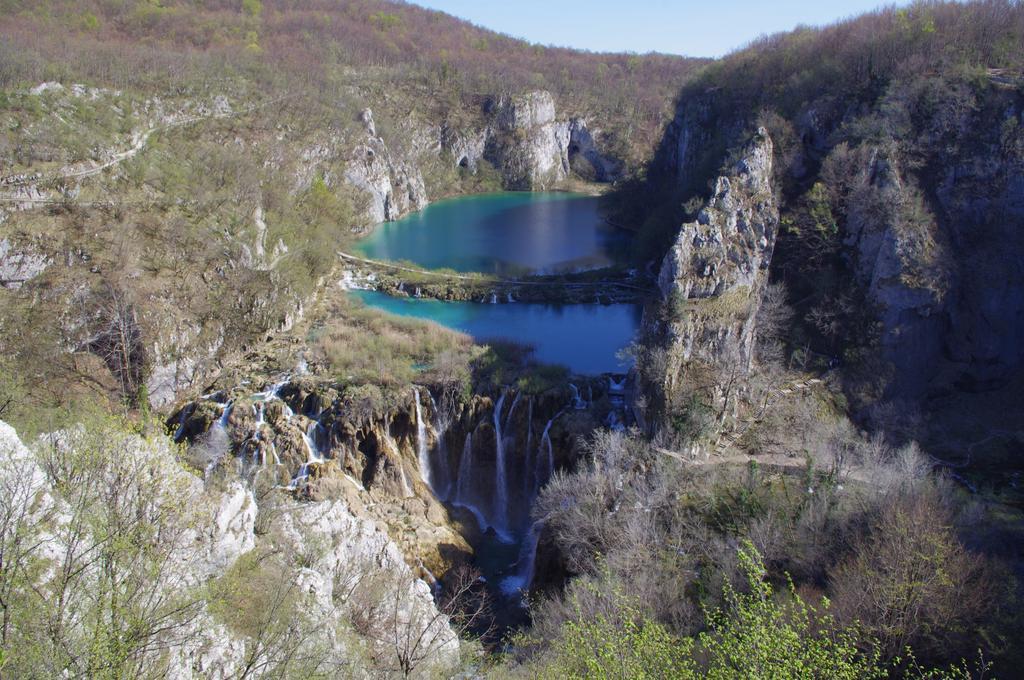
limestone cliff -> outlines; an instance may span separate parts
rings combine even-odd
[[[420,170],[415,163],[419,154],[429,150],[439,151],[422,131],[412,131],[412,158],[395,158],[382,136],[378,136],[371,109],[365,109],[361,115],[361,121],[365,127],[366,137],[352,152],[352,160],[347,164],[344,179],[368,194],[370,199],[367,209],[368,218],[373,224],[397,219],[406,214],[424,208],[428,201],[423,178]]]
[[[661,267],[659,285],[670,315],[665,324],[667,360],[663,389],[668,393],[675,392],[690,364],[724,367],[729,372],[746,373],[751,366],[758,311],[763,290],[766,285],[779,223],[778,209],[772,186],[773,144],[765,130],[761,129],[745,147],[740,159],[727,174],[716,179],[713,194],[695,220],[682,226]]]
[[[0,487],[6,491],[1,505],[19,520],[3,529],[4,546],[19,546],[26,540],[39,546],[30,555],[12,551],[5,559],[5,569],[25,569],[30,579],[11,611],[23,623],[31,620],[31,597],[62,588],[66,600],[52,612],[53,620],[72,629],[61,638],[67,644],[77,644],[78,627],[89,631],[85,618],[95,598],[110,595],[105,575],[116,572],[122,579],[141,578],[145,602],[136,602],[138,635],[151,636],[137,649],[126,647],[145,668],[163,668],[166,678],[232,678],[256,664],[262,676],[290,663],[290,655],[319,659],[318,664],[348,668],[357,677],[375,677],[374,669],[394,668],[411,653],[421,671],[443,672],[459,662],[459,642],[446,617],[438,613],[428,585],[413,575],[395,544],[371,522],[356,518],[344,501],[284,504],[257,529],[258,506],[251,490],[237,481],[208,486],[177,462],[165,439],[146,440],[131,434],[107,434],[98,446],[84,428],[47,435],[29,449],[6,423],[0,422]],[[256,638],[217,598],[233,596],[220,583],[249,568],[257,579],[261,562],[279,554],[288,555],[272,586],[298,600],[297,618],[286,622],[289,632],[260,628]],[[119,540],[130,541],[127,527],[138,512],[145,520],[146,544],[127,564],[104,562],[105,570],[96,568],[96,550],[110,559],[103,530],[117,530]],[[54,461],[74,462],[79,487],[67,488]],[[104,522],[121,511],[123,525],[106,526]],[[416,650],[401,647],[401,640],[417,640]],[[97,501],[105,512],[86,516]],[[260,560],[244,562],[249,555],[260,555]]]
[[[863,339],[851,355],[883,359],[869,371],[873,398],[918,400],[955,390],[984,390],[1004,384],[1024,366],[1020,340],[1024,332],[1024,277],[1020,265],[1020,225],[1024,215],[1024,111],[1018,90],[993,76],[969,82],[921,76],[917,82],[891,82],[881,104],[857,105],[828,95],[808,100],[785,116],[767,115],[776,143],[776,173],[782,191],[775,197],[784,219],[798,219],[816,190],[819,227],[787,229],[782,235],[787,260],[773,271],[797,299],[818,307],[797,309],[797,317],[834,315],[842,297],[859,317],[837,337],[810,344],[834,363],[861,361],[844,356],[858,330],[870,329],[871,341]],[[683,96],[654,163],[660,177],[689,196],[700,193],[711,169],[737,145],[738,134],[759,112],[724,104],[717,88],[694,89]],[[932,88],[945,94],[927,107],[920,98]]]
[[[603,182],[615,180],[622,171],[621,163],[600,150],[599,131],[591,131],[584,119],[577,117],[559,118],[555,100],[550,92],[541,90],[520,95],[500,97],[484,106],[489,122],[483,129],[464,131],[446,130],[445,145],[456,165],[475,171],[481,160],[486,160],[498,168],[505,186],[510,189],[528,190],[550,188],[567,179],[574,170],[585,178]]]

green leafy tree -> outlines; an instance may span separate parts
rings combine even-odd
[[[723,589],[725,606],[706,613],[709,628],[694,638],[677,637],[662,624],[652,619],[639,603],[616,591],[611,594],[612,612],[583,617],[579,604],[575,604],[576,618],[566,623],[553,647],[533,671],[541,678],[653,678],[731,680],[736,678],[774,680],[800,679],[859,680],[888,677],[891,668],[881,660],[876,641],[854,626],[840,627],[828,612],[829,604],[824,598],[818,607],[810,607],[797,593],[791,581],[786,590],[778,593],[766,579],[766,570],[760,555],[749,541],[738,551],[738,560],[746,582],[746,593],[727,583]],[[909,649],[903,661],[896,660],[910,677],[953,680],[972,677],[965,663],[947,670],[920,668]]]
[[[242,7],[244,12],[248,15],[255,18],[259,18],[262,11],[262,2],[259,0],[242,0]]]
[[[812,617],[812,610],[796,592],[791,580],[788,585],[788,597],[784,603],[780,603],[772,586],[765,579],[766,572],[762,559],[753,546],[747,543],[737,555],[750,592],[740,593],[729,583],[724,586],[725,608],[709,612],[708,619],[711,630],[700,635],[698,645],[702,656],[707,657],[706,677],[723,680],[740,677],[778,680],[792,678],[864,679],[885,677],[886,673],[879,662],[879,655],[872,641],[861,639],[854,628],[837,628],[829,614]],[[822,599],[821,610],[828,610],[828,601]],[[870,651],[862,652],[858,646],[867,647]]]

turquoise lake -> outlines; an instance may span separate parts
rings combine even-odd
[[[370,259],[413,262],[427,268],[448,268],[463,272],[478,272],[508,276],[532,273],[554,273],[604,267],[619,261],[629,242],[629,234],[606,223],[598,212],[599,198],[587,195],[553,192],[503,192],[444,200],[395,222],[384,223],[357,244],[357,251]]]
[[[495,273],[506,277],[525,273],[589,269],[614,264],[629,243],[629,235],[607,225],[599,214],[595,197],[561,193],[506,192],[441,201],[402,220],[378,226],[373,233],[359,242],[356,249],[366,257],[383,260],[408,260],[424,267]],[[430,320],[470,335],[477,341],[500,338],[534,345],[538,361],[566,365],[573,373],[588,374],[624,371],[627,367],[615,355],[632,341],[641,319],[641,307],[631,304],[587,304],[553,305],[506,302],[487,304],[392,297],[375,291],[351,291],[352,295],[368,305],[396,314]]]

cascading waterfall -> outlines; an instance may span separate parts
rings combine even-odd
[[[228,402],[223,407],[222,414],[215,425],[223,429],[227,429],[231,413],[233,409],[233,402]]]
[[[211,428],[209,441],[221,443],[216,437],[227,438],[229,420],[233,407],[233,401],[218,405],[222,410],[222,414]],[[220,449],[210,460],[204,470],[204,479],[208,479],[227,453],[228,445],[224,440]]]
[[[433,490],[432,478],[430,468],[429,452],[427,438],[426,425],[423,418],[420,397],[420,393],[418,388],[414,388],[415,402],[417,448],[417,452],[421,476],[426,485]]]
[[[466,508],[469,503],[468,493],[472,470],[472,433],[467,433],[465,443],[460,458],[456,491],[456,504]]]
[[[319,422],[312,422],[303,434],[303,440],[307,453],[307,460],[300,468],[289,484],[288,489],[293,490],[297,488],[301,483],[305,483],[309,477],[311,466],[314,464],[324,463],[325,459],[321,453],[316,435],[320,426]]]
[[[569,386],[572,392],[573,406],[576,410],[584,410],[588,407],[586,401],[582,399],[578,388],[575,384],[569,383]]]
[[[505,527],[508,507],[508,493],[505,454],[505,442],[502,434],[501,419],[501,413],[507,392],[503,390],[494,408],[493,419],[495,434],[496,451],[495,470],[495,500],[493,516],[493,525],[498,532]]]
[[[510,407],[509,411],[505,419],[504,430],[508,430],[509,425],[511,421],[522,394],[521,392],[517,392]]]
[[[517,562],[516,573],[502,580],[500,587],[504,595],[513,595],[517,593],[527,593],[532,583],[535,572],[536,555],[543,526],[543,519],[532,523],[528,532],[521,546]]]
[[[482,532],[487,526],[487,522],[482,512],[470,500],[472,472],[472,434],[468,432],[460,459],[456,489],[456,499],[452,504],[467,510],[473,514]]]
[[[555,420],[564,413],[564,408],[550,419],[543,430],[540,446],[544,447],[546,451],[546,459],[542,459],[538,453],[536,464],[536,473],[534,491],[535,496],[539,493],[540,487],[550,479],[554,472],[553,446],[550,437],[550,430]],[[541,472],[541,464],[546,462],[546,467],[543,476]]]
[[[429,389],[427,393],[430,399],[433,412],[435,416],[434,431],[435,429],[437,451],[434,457],[432,472],[437,472],[439,467],[441,473],[436,481],[445,486],[440,496],[446,500],[451,498],[453,487],[453,478],[447,454],[446,434],[450,425],[450,415],[442,413]]]
[[[523,498],[530,498],[532,485],[531,480],[533,469],[533,447],[532,443],[533,421],[533,409],[534,401],[532,395],[528,400],[528,414],[527,419],[528,427],[526,443],[526,456],[523,471]]]

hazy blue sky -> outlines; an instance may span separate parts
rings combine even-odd
[[[416,4],[444,11],[485,27],[534,42],[601,51],[667,52],[695,56],[719,56],[741,46],[760,35],[791,29],[800,24],[821,25],[890,4],[907,4],[875,0],[714,0],[415,0]]]

